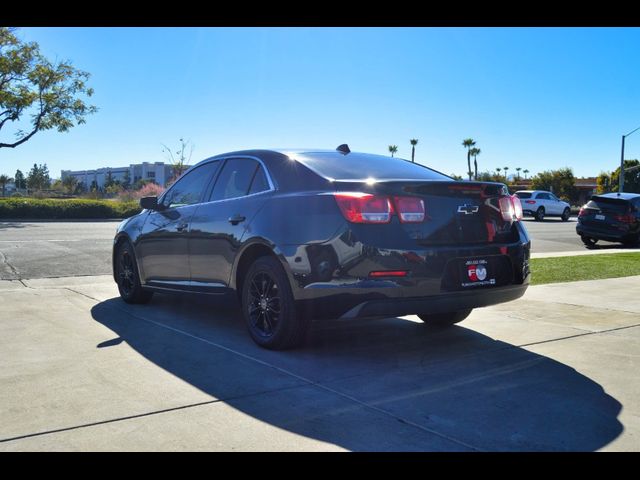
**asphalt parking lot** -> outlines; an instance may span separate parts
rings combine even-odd
[[[316,324],[304,348],[286,352],[265,351],[253,344],[243,327],[233,300],[158,295],[145,307],[121,303],[113,279],[108,275],[110,238],[116,223],[0,226],[0,271],[6,280],[0,281],[0,450],[279,450],[548,451],[637,450],[640,443],[640,382],[638,378],[640,338],[640,276],[533,287],[518,301],[474,311],[467,320],[447,331],[429,328],[413,316]]]
[[[89,222],[0,222],[0,279],[41,278],[94,275],[105,275],[111,272],[110,260],[112,240],[119,221]],[[541,223],[528,219],[524,219],[533,241],[532,254],[584,251],[584,246],[575,232],[575,217],[566,223],[554,218],[550,218]],[[595,249],[622,249],[620,245],[604,242]]]

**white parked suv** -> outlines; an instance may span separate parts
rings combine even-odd
[[[542,221],[547,216],[552,216],[561,217],[562,221],[568,221],[571,213],[569,204],[559,199],[552,192],[537,190],[522,190],[514,193],[521,201],[523,214],[527,216],[533,216],[538,221]]]

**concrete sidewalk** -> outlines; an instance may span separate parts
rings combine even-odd
[[[640,294],[640,276],[531,287],[519,301],[477,310],[458,326],[444,331],[427,327],[414,317],[316,324],[306,348],[285,352],[263,351],[251,342],[232,303],[221,300],[159,295],[147,306],[129,306],[120,301],[111,276],[94,276],[0,282],[0,450],[416,450],[420,451],[485,450],[637,450],[640,443]]]
[[[534,253],[531,254],[531,258],[549,258],[571,256],[588,255],[607,254],[630,253],[636,253],[640,252],[640,248],[632,248],[620,246],[607,246],[598,248],[569,251],[556,252]]]

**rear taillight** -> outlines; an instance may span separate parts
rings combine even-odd
[[[525,203],[528,204],[536,204],[536,201],[534,200],[525,200]]]
[[[618,222],[624,223],[631,224],[635,222],[635,216],[632,214],[625,214],[623,215],[616,215],[614,216],[615,220],[620,221]]]
[[[354,223],[389,223],[391,219],[392,209],[391,203],[388,197],[365,193],[351,192],[345,192],[343,193],[335,193],[334,196],[340,209],[347,220]]]
[[[515,196],[515,195],[511,197],[513,202],[514,208],[514,213],[517,221],[522,220],[523,216],[523,210],[521,202],[519,198],[519,197]]]
[[[578,217],[582,217],[586,216],[588,212],[586,211],[588,210],[583,207],[581,207],[579,212]]]
[[[425,207],[424,202],[422,199],[415,197],[402,197],[396,196],[394,199],[396,210],[400,220],[403,223],[418,223],[424,221],[425,217]]]
[[[499,198],[499,205],[503,220],[508,222],[521,220],[523,215],[521,202],[517,196],[507,196]]]

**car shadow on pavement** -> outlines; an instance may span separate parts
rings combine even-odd
[[[156,295],[150,305],[131,306],[114,297],[92,307],[93,318],[115,333],[115,338],[99,343],[98,348],[121,348],[126,344],[160,368],[243,413],[275,427],[355,451],[401,450],[592,451],[604,447],[622,433],[623,427],[617,418],[622,406],[597,383],[567,365],[510,344],[490,338],[463,325],[443,330],[400,318],[324,322],[315,324],[305,347],[285,352],[268,351],[253,345],[232,303],[217,299]],[[171,392],[157,392],[162,395],[171,396]]]

